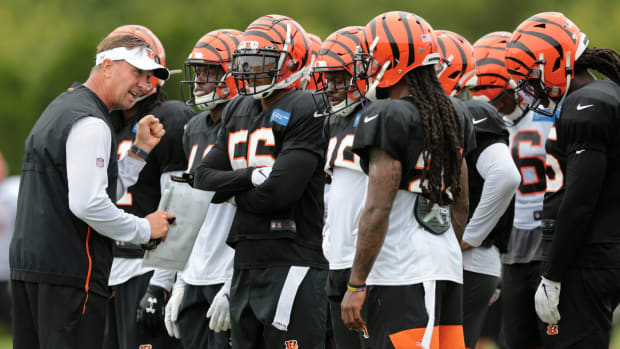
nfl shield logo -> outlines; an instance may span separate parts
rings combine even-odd
[[[100,168],[104,167],[104,159],[100,157],[99,157],[97,158],[96,159],[96,166]]]

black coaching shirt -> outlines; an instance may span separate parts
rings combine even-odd
[[[545,275],[552,280],[561,281],[565,271],[575,265],[608,268],[620,268],[620,226],[617,221],[620,210],[620,174],[620,86],[609,80],[594,80],[567,95],[559,116],[552,128],[546,143],[547,159],[546,163],[547,177],[547,188],[544,200],[543,218],[555,220],[555,227],[551,249],[545,269]]]
[[[239,96],[229,102],[224,110],[221,130],[215,146],[208,153],[196,171],[195,188],[217,191],[213,202],[234,196],[238,205],[227,242],[235,250],[234,264],[236,268],[259,268],[290,265],[307,266],[326,269],[328,264],[321,251],[323,219],[323,188],[324,182],[323,163],[325,144],[322,135],[323,118],[314,118],[316,108],[310,91],[290,91],[266,110],[262,111],[260,102],[249,96]],[[251,171],[257,167],[273,166],[274,171],[288,154],[299,154],[300,150],[306,156],[316,156],[316,166],[310,170],[308,182],[303,184],[301,197],[292,199],[286,194],[275,198],[267,192],[264,184],[255,188],[251,182]],[[272,176],[266,181],[277,187],[279,179]],[[298,165],[293,161],[285,166],[293,167]],[[283,168],[284,173],[292,169]],[[295,182],[284,185],[294,186]]]

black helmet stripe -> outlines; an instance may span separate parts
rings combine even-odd
[[[407,20],[407,14],[408,13],[400,11],[399,15],[405,28],[405,30],[407,34],[409,51],[408,56],[408,61],[407,66],[411,66],[415,60],[415,49],[412,36],[411,29]]]
[[[475,65],[479,67],[484,65],[491,64],[496,64],[501,66],[504,67],[505,65],[503,60],[494,58],[482,58],[484,59],[477,60],[475,63]]]
[[[525,64],[519,60],[513,57],[507,57],[504,59],[513,61],[519,64],[525,68],[529,73],[530,69],[526,64]],[[514,71],[514,74],[519,75],[525,76],[525,74],[513,70],[509,70],[509,73],[512,75]]]
[[[504,51],[505,49],[505,47],[501,46],[497,47],[495,46],[477,45],[472,47],[474,47],[474,49],[482,48],[492,50],[499,50]]]
[[[521,42],[519,41],[511,41],[507,44],[506,48],[515,48],[519,49],[523,51],[536,62],[537,59],[533,52],[526,46]]]
[[[239,43],[238,37],[233,34],[234,33],[228,30],[222,30],[221,32],[225,35],[232,39],[236,47]]]
[[[459,77],[465,74],[466,70],[467,72],[468,64],[466,54],[462,47],[459,44],[456,39],[455,40],[452,36],[448,36],[448,37],[453,43],[456,47],[461,57],[462,67]]]
[[[376,36],[377,36],[376,29],[376,20],[374,19],[370,22],[371,36],[370,38],[366,37],[366,51],[367,53],[370,49],[370,46],[373,42]]]
[[[398,64],[400,58],[400,54],[399,49],[394,37],[393,37],[389,28],[388,27],[387,22],[385,17],[383,17],[382,25],[387,38],[389,43],[392,50],[392,55],[393,59],[392,61],[394,66]]]
[[[326,43],[332,43],[341,47],[352,57],[354,56],[355,52],[351,51],[351,49],[346,45],[340,41],[333,40],[329,39],[331,40],[327,40]],[[327,49],[330,51],[331,51],[331,49]],[[332,45],[331,47],[333,47]]]
[[[217,49],[212,46],[211,44],[207,44],[202,42],[198,42],[195,47],[198,48],[204,48],[213,53],[217,56],[219,61],[221,61],[223,60],[220,54]]]
[[[563,53],[563,49],[561,45],[557,40],[550,36],[545,34],[533,31],[516,30],[520,33],[531,35],[537,37],[551,45],[558,53],[560,58],[564,57]]]
[[[252,35],[260,37],[270,42],[273,42],[277,40],[275,40],[270,36],[268,34],[261,30],[249,30],[244,33],[244,38]]]
[[[344,60],[336,53],[330,50],[328,50],[328,51],[324,53],[326,55],[338,61],[339,61],[341,66],[345,66],[346,64]]]
[[[559,24],[554,22],[540,17],[534,16],[533,16],[528,19],[530,21],[540,22],[553,25],[556,26],[565,32],[570,39],[571,39],[573,43],[576,43],[576,38],[573,37],[571,32],[566,29],[562,24]]]
[[[231,48],[225,40],[219,36],[213,35],[209,35],[209,37],[213,37],[215,39],[219,41],[225,46],[227,53],[228,57],[232,57],[232,52]],[[222,60],[224,59],[219,59]]]
[[[483,73],[481,74],[477,74],[477,77],[494,77],[499,78],[505,81],[509,80],[506,77],[499,74],[491,73]]]

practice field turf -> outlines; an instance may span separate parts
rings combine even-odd
[[[6,327],[0,327],[0,349],[12,349],[12,342],[10,332]],[[610,349],[620,349],[620,324],[615,326],[615,328],[612,334],[612,337]],[[490,346],[485,349],[498,349],[494,346]]]

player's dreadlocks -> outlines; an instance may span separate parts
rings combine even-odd
[[[460,140],[462,127],[460,119],[451,102],[443,90],[441,85],[437,79],[433,66],[422,66],[408,72],[405,77],[408,89],[420,113],[424,128],[424,160],[425,168],[422,175],[423,190],[429,194],[432,203],[438,203],[442,201],[442,187],[449,188],[455,199],[459,194],[461,189],[459,183],[461,168]]]
[[[586,48],[582,55],[575,62],[575,73],[579,73],[583,72],[588,68],[596,70],[620,85],[620,54],[613,49],[605,48],[598,48]]]

